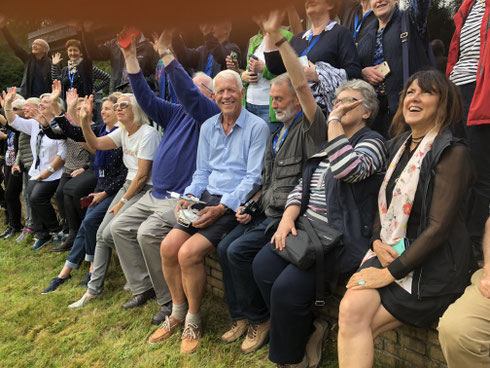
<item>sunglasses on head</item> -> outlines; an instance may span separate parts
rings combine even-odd
[[[116,111],[117,111],[118,108],[124,109],[128,108],[129,104],[129,102],[127,101],[121,101],[123,102],[115,103],[113,106],[113,110]]]

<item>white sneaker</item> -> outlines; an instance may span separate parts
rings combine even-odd
[[[99,296],[90,297],[90,298],[86,295],[88,294],[84,294],[81,299],[73,303],[68,306],[69,309],[76,309],[84,307],[87,304],[94,299],[95,299]]]

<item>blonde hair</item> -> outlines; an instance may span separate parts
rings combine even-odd
[[[140,125],[150,124],[149,118],[139,105],[136,100],[136,99],[132,93],[124,93],[119,96],[120,97],[128,97],[130,105],[131,105],[134,117],[133,121]]]

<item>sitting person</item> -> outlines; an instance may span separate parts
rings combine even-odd
[[[90,195],[91,200],[74,239],[73,246],[61,271],[57,277],[53,278],[50,284],[41,294],[46,294],[55,290],[62,284],[71,278],[70,274],[73,269],[78,269],[84,258],[91,265],[84,283],[88,284],[93,270],[97,231],[114,197],[123,185],[127,175],[127,170],[123,163],[123,156],[122,147],[108,151],[96,151],[93,167],[97,180],[96,187]],[[98,137],[104,136],[119,128],[116,126],[117,118],[113,106],[117,101],[119,93],[115,93],[103,99],[101,114],[104,124],[92,124],[91,128]],[[54,121],[65,135],[78,142],[85,142],[81,127],[72,125],[65,117],[58,117]]]
[[[190,185],[185,190],[183,194],[199,198],[207,204],[197,215],[201,217],[188,226],[177,224],[167,235],[161,245],[162,266],[165,278],[171,292],[173,304],[172,313],[158,329],[150,336],[149,342],[154,343],[167,339],[180,326],[185,323],[180,353],[192,353],[197,350],[202,331],[200,309],[205,289],[206,275],[204,257],[212,252],[222,238],[237,225],[234,212],[254,194],[260,185],[264,153],[270,133],[266,123],[261,119],[244,109],[241,104],[244,92],[239,74],[230,70],[224,70],[214,78],[215,100],[222,113],[207,120],[201,127],[197,155],[197,168]],[[178,205],[187,208],[191,202],[181,200]]]
[[[440,320],[438,328],[441,347],[449,368],[470,367],[490,367],[490,361],[490,217],[486,222],[483,243],[484,263],[483,268],[475,272],[471,279],[471,285],[467,287],[462,297],[449,307]]]
[[[4,96],[6,116],[9,123],[14,129],[30,135],[31,150],[33,154],[33,163],[29,171],[30,178],[27,189],[31,211],[34,230],[38,238],[31,249],[38,250],[52,240],[50,232],[59,232],[61,228],[55,211],[50,201],[59,183],[66,155],[66,142],[48,138],[42,130],[40,121],[50,121],[54,116],[53,110],[50,100],[50,94],[41,94],[39,107],[31,119],[23,119],[13,113],[12,104],[16,94],[16,88],[12,87]],[[64,107],[63,101],[59,100],[60,110]]]
[[[364,258],[359,271],[353,275],[347,284],[347,290],[341,302],[339,312],[338,355],[340,367],[369,367],[373,366],[374,352],[373,340],[380,334],[404,324],[418,327],[427,327],[436,321],[451,303],[457,299],[468,285],[473,261],[470,240],[465,226],[466,196],[473,177],[468,149],[459,139],[453,137],[451,129],[460,122],[462,115],[462,99],[458,88],[439,71],[425,71],[414,74],[408,81],[400,99],[400,105],[392,125],[396,138],[390,147],[390,164],[380,190],[378,200],[379,210],[374,229],[372,248]]]
[[[114,242],[111,232],[111,224],[114,219],[128,209],[144,195],[152,187],[151,170],[154,156],[161,139],[159,132],[149,125],[148,117],[143,111],[132,94],[122,94],[113,108],[121,127],[106,135],[97,137],[91,128],[91,121],[93,106],[93,97],[86,98],[80,115],[83,134],[87,143],[98,151],[105,151],[122,147],[123,153],[123,162],[128,171],[125,183],[114,197],[98,229],[96,245],[93,261],[94,265],[87,292],[77,301],[68,306],[72,309],[82,307],[102,293],[104,280],[114,247]],[[150,295],[146,300],[151,299]],[[147,294],[151,294],[151,289]]]

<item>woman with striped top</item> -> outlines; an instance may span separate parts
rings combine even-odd
[[[367,127],[375,118],[378,108],[377,97],[373,87],[361,80],[352,80],[341,85],[337,91],[333,110],[329,117],[328,140],[320,151],[309,159],[305,165],[302,178],[294,190],[290,193],[284,214],[278,228],[271,241],[280,250],[285,249],[288,234],[297,235],[295,221],[300,216],[305,216],[316,231],[321,233],[325,223],[343,233],[343,253],[335,251],[325,255],[325,283],[330,284],[335,277],[334,269],[338,268],[340,278],[344,279],[355,271],[369,246],[372,225],[376,209],[376,197],[381,179],[378,174],[384,167],[386,155],[383,136]],[[313,316],[309,307],[314,300],[316,287],[315,266],[303,271],[274,253],[270,246],[265,246],[256,257],[253,265],[254,275],[271,315],[270,344],[270,360],[281,365],[298,363],[298,367],[317,366],[320,356],[321,346],[327,327],[320,321],[315,321],[315,330],[307,343],[313,325]]]

